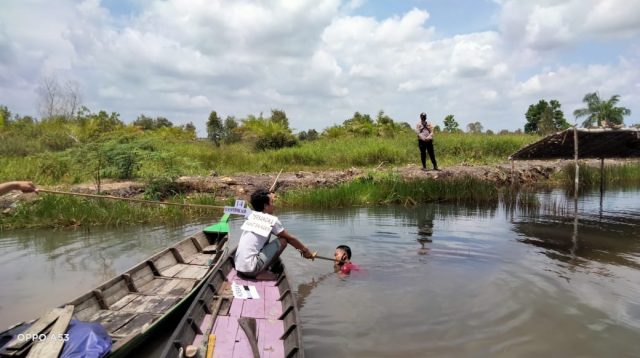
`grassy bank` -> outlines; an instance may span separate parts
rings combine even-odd
[[[225,175],[241,172],[276,172],[283,168],[287,171],[312,170],[336,170],[354,167],[375,167],[381,163],[396,166],[419,162],[419,154],[414,133],[401,132],[391,138],[371,137],[360,137],[324,138],[314,141],[303,141],[297,146],[275,150],[257,151],[247,144],[238,143],[217,147],[210,142],[196,140],[174,135],[170,132],[139,132],[127,130],[96,142],[77,146],[58,152],[44,152],[27,156],[0,156],[0,181],[27,179],[42,185],[63,184],[74,184],[95,181],[98,174],[101,178],[143,180],[160,176],[207,175],[212,171]],[[501,135],[451,133],[440,133],[435,140],[436,155],[440,166],[449,166],[463,163],[476,164],[489,164],[505,161],[508,156],[523,146],[537,140],[537,136],[513,134]]]
[[[51,228],[70,227],[134,225],[144,223],[180,223],[203,217],[217,217],[222,213],[222,209],[209,209],[187,208],[165,205],[152,205],[100,199],[90,199],[72,196],[66,196],[46,194],[40,194],[38,199],[31,202],[20,203],[18,207],[9,214],[0,214],[0,229],[5,230],[11,229],[47,227]],[[178,196],[172,198],[172,202],[210,205],[217,206],[230,205],[232,200],[222,203],[215,201],[211,195],[199,195],[187,198]]]

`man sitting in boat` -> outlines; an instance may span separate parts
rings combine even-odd
[[[275,279],[274,275],[267,270],[274,260],[279,257],[289,243],[300,252],[304,258],[313,259],[313,253],[295,237],[285,230],[280,220],[276,218],[274,223],[271,228],[271,232],[266,236],[261,235],[249,230],[243,230],[242,234],[240,238],[234,259],[235,267],[238,272],[246,277],[265,280]],[[253,210],[267,214],[272,215],[275,209],[274,200],[274,196],[265,189],[258,189],[251,196],[250,202]],[[270,234],[275,234],[278,238],[269,242]]]

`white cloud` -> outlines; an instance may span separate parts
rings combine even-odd
[[[640,35],[640,16],[640,0],[550,0],[528,1],[507,0],[499,2],[503,5],[501,13],[501,31],[514,46],[530,48],[536,50],[550,50],[569,44],[591,41],[595,39],[602,40],[633,37]]]
[[[0,98],[14,113],[35,114],[36,88],[42,75],[53,73],[65,80],[76,80],[90,109],[120,112],[124,120],[132,120],[141,113],[164,116],[177,123],[193,121],[202,131],[209,111],[240,117],[281,108],[288,113],[293,127],[323,129],[360,111],[373,114],[382,109],[397,120],[413,122],[422,110],[437,121],[453,113],[461,124],[478,121],[490,129],[522,127],[527,106],[543,98],[559,98],[568,114],[587,91],[599,90],[603,96],[621,94],[622,104],[637,112],[640,58],[640,51],[611,54],[618,59],[605,64],[587,60],[574,64],[561,58],[584,42],[638,38],[640,31],[640,0],[622,1],[571,0],[501,1],[500,29],[445,37],[432,24],[429,9],[414,8],[400,15],[371,17],[356,13],[368,4],[362,1],[305,1],[196,0],[140,1],[134,15],[116,18],[98,0],[45,2],[16,0],[4,3],[0,18]]]

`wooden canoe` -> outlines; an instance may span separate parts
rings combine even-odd
[[[233,263],[234,250],[214,272],[200,290],[187,312],[172,335],[160,357],[167,358],[176,358],[188,356],[196,351],[196,356],[207,358],[212,356],[219,357],[272,357],[303,358],[304,354],[299,316],[292,287],[281,260],[276,261],[271,271],[279,275],[277,280],[257,280],[242,278],[238,276]],[[231,287],[233,282],[240,285],[255,287],[259,295],[259,299],[239,299],[234,297]],[[254,332],[246,333],[242,326],[248,323],[254,325]]]
[[[169,317],[183,305],[188,305],[202,286],[228,255],[227,241],[228,237],[228,223],[229,214],[225,214],[219,222],[157,253],[118,276],[100,285],[93,290],[61,306],[67,309],[71,307],[73,319],[86,322],[99,322],[106,330],[113,341],[109,357],[125,356],[128,352],[144,341],[163,320]],[[56,308],[35,320],[15,325],[0,334],[0,357],[26,357],[30,350],[41,350],[40,344],[18,337],[19,333],[49,334],[62,319],[62,308]]]

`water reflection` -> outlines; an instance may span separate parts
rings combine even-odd
[[[581,219],[575,236],[576,227],[573,220],[556,217],[545,217],[532,221],[522,221],[514,224],[514,231],[521,235],[517,241],[544,249],[541,252],[548,257],[555,260],[580,266],[588,265],[592,263],[621,266],[625,266],[635,269],[640,269],[640,242],[638,238],[640,234],[640,216],[634,219],[626,217],[622,223],[619,217],[605,217],[601,221],[590,218]]]
[[[497,203],[488,206],[447,204],[435,204],[412,207],[394,206],[280,213],[279,217],[287,229],[320,255],[331,256],[337,245],[346,244],[352,248],[352,259],[365,273],[342,277],[334,273],[332,261],[304,261],[295,250],[285,250],[283,258],[298,294],[307,357],[542,356],[633,356],[640,329],[640,213],[638,207],[640,191],[607,192],[601,206],[599,195],[581,197],[577,204],[579,217],[574,216],[576,204],[567,200],[561,191],[549,190],[538,193],[539,207],[536,211],[518,206]],[[163,227],[91,232],[63,232],[33,231],[0,234],[0,325],[5,326],[20,319],[32,318],[52,305],[63,303],[116,273],[122,272],[152,252],[200,228],[201,224],[176,228]],[[232,218],[230,246],[237,244],[242,218]]]

